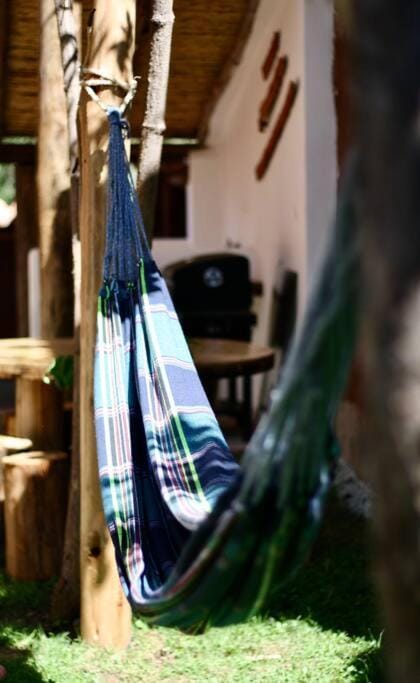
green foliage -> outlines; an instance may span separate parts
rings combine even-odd
[[[65,390],[71,389],[73,385],[74,364],[72,356],[57,356],[51,364],[44,375],[43,380],[46,384],[54,383],[58,389]]]
[[[134,618],[132,643],[125,653],[100,652],[66,633],[66,627],[48,622],[49,596],[52,584],[18,583],[8,580],[0,572],[0,662],[8,668],[7,683],[107,683],[133,683],[137,681],[179,683],[338,683],[382,683],[384,679],[381,656],[381,628],[377,618],[368,571],[369,538],[364,524],[345,513],[334,503],[312,558],[284,591],[265,618],[255,618],[247,623],[225,628],[215,628],[199,636],[189,636],[172,629],[150,628],[138,619]]]
[[[16,194],[15,181],[15,168],[13,164],[0,164],[0,198],[4,200],[8,204],[12,203],[15,199]]]

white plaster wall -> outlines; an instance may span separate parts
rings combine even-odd
[[[240,64],[213,117],[209,144],[223,151],[223,185],[224,225],[226,238],[242,245],[242,250],[251,257],[253,277],[263,282],[264,295],[258,306],[258,325],[254,334],[255,340],[266,344],[268,337],[272,291],[276,272],[279,261],[299,271],[304,279],[306,246],[305,229],[305,150],[303,145],[305,120],[304,91],[301,87],[286,129],[274,155],[268,171],[262,181],[256,181],[255,168],[266,145],[274,123],[283,104],[289,79],[298,79],[301,85],[304,77],[304,0],[263,0],[260,6],[252,35]],[[261,134],[258,129],[259,106],[266,93],[269,81],[264,81],[261,74],[261,66],[273,33],[276,29],[281,29],[281,53],[289,56],[289,65],[284,85],[272,117],[272,124]]]
[[[189,255],[223,249],[230,243],[239,243],[242,251],[250,256],[253,277],[263,281],[264,296],[258,307],[259,322],[254,335],[255,341],[267,343],[272,291],[278,262],[299,272],[299,315],[303,309],[309,281],[319,249],[323,244],[335,197],[335,118],[330,77],[332,58],[332,2],[328,0],[261,0],[253,29],[242,58],[212,117],[207,149],[191,153],[188,195],[188,240],[156,240],[153,247],[160,266]],[[282,32],[281,53],[288,55],[289,65],[282,91],[273,114],[271,126],[263,133],[258,132],[258,107],[268,88],[268,81],[263,81],[260,69],[273,33],[278,28]],[[290,118],[267,173],[262,182],[255,179],[255,168],[283,103],[290,78],[299,80],[299,92]]]

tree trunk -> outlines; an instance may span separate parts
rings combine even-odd
[[[419,69],[420,0],[397,3],[393,0],[356,0],[354,32],[358,118],[358,137],[361,159],[360,205],[363,243],[365,324],[367,329],[366,384],[370,391],[369,399],[370,445],[368,450],[372,482],[378,494],[375,525],[377,552],[376,566],[386,621],[385,637],[387,642],[390,679],[396,683],[417,683],[420,679],[420,420],[419,402],[420,388],[420,232],[418,223],[420,214]]]
[[[57,575],[61,563],[68,485],[68,454],[61,452],[52,452],[37,451],[3,457],[5,496],[6,570],[13,579],[38,581],[49,579]]]
[[[146,109],[141,131],[141,140],[138,170],[137,187],[146,230],[150,245],[153,235],[155,210],[163,137],[165,129],[165,113],[170,61],[172,31],[174,19],[173,8],[173,0],[151,0],[152,13],[151,18],[152,31],[147,82]]]
[[[41,284],[41,329],[43,338],[53,338],[71,336],[73,332],[73,296],[71,250],[70,183],[68,152],[68,137],[66,109],[60,51],[55,14],[54,0],[40,0],[40,99],[38,142],[38,172],[37,176],[40,240]]]
[[[81,630],[86,640],[108,647],[126,647],[130,636],[130,609],[124,595],[118,578],[113,547],[105,524],[100,494],[94,429],[93,400],[93,354],[95,345],[97,297],[101,279],[105,229],[108,123],[104,112],[83,93],[81,100],[79,115],[81,151],[81,205],[80,228],[82,263],[80,343],[80,372],[81,382],[80,407],[83,418],[80,425],[81,489]],[[135,0],[97,0],[95,4],[96,11],[90,53],[87,57],[87,67],[98,70],[122,81],[130,82],[132,78],[132,59],[134,48]],[[122,101],[107,87],[97,93],[107,103]]]
[[[68,134],[68,153],[71,183],[70,190],[70,206],[72,230],[74,314],[74,332],[75,344],[73,384],[72,433],[71,466],[69,496],[62,566],[59,580],[54,589],[52,600],[52,614],[55,619],[68,620],[78,617],[80,607],[80,429],[80,341],[79,336],[80,314],[80,251],[78,203],[79,193],[79,173],[77,115],[80,93],[80,61],[78,43],[81,31],[81,3],[70,0],[64,4],[62,0],[54,0],[55,4],[58,32],[60,41],[64,88],[66,99]]]

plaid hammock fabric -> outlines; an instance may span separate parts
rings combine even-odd
[[[115,111],[110,113],[110,171],[111,185],[108,209],[108,222],[104,286],[99,298],[95,372],[95,407],[100,479],[107,522],[118,553],[124,584],[133,601],[141,600],[144,591],[155,590],[168,577],[188,534],[198,526],[214,506],[216,500],[238,474],[239,469],[228,448],[202,386],[165,284],[145,244],[133,242],[132,234],[144,234],[139,212],[133,212],[132,195],[133,191],[125,164],[119,165],[124,152],[120,117]],[[127,202],[124,190],[131,192]]]
[[[259,425],[245,455],[241,468],[234,461],[201,385],[167,289],[149,250],[123,144],[124,123],[117,109],[109,109],[110,126],[107,237],[104,264],[104,285],[99,295],[94,394],[99,473],[106,520],[111,533],[122,584],[131,603],[143,617],[153,622],[197,630],[212,624],[232,623],[262,610],[303,559],[316,533],[336,451],[330,427],[346,378],[354,344],[356,326],[357,244],[354,233],[351,193],[342,203],[335,233],[300,334],[291,352],[279,386],[273,393],[270,409]]]

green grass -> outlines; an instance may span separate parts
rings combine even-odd
[[[134,620],[132,643],[125,653],[102,652],[67,634],[62,626],[48,621],[48,607],[51,585],[13,583],[0,573],[0,660],[8,669],[7,683],[53,682],[58,683],[110,683],[148,681],[227,683],[239,682],[312,683],[379,683],[384,680],[381,658],[381,628],[377,618],[369,579],[367,552],[369,541],[364,524],[341,512],[334,503],[311,559],[280,597],[274,600],[270,614],[241,625],[212,630],[200,636],[189,636],[170,629],[146,627],[140,620]]]

